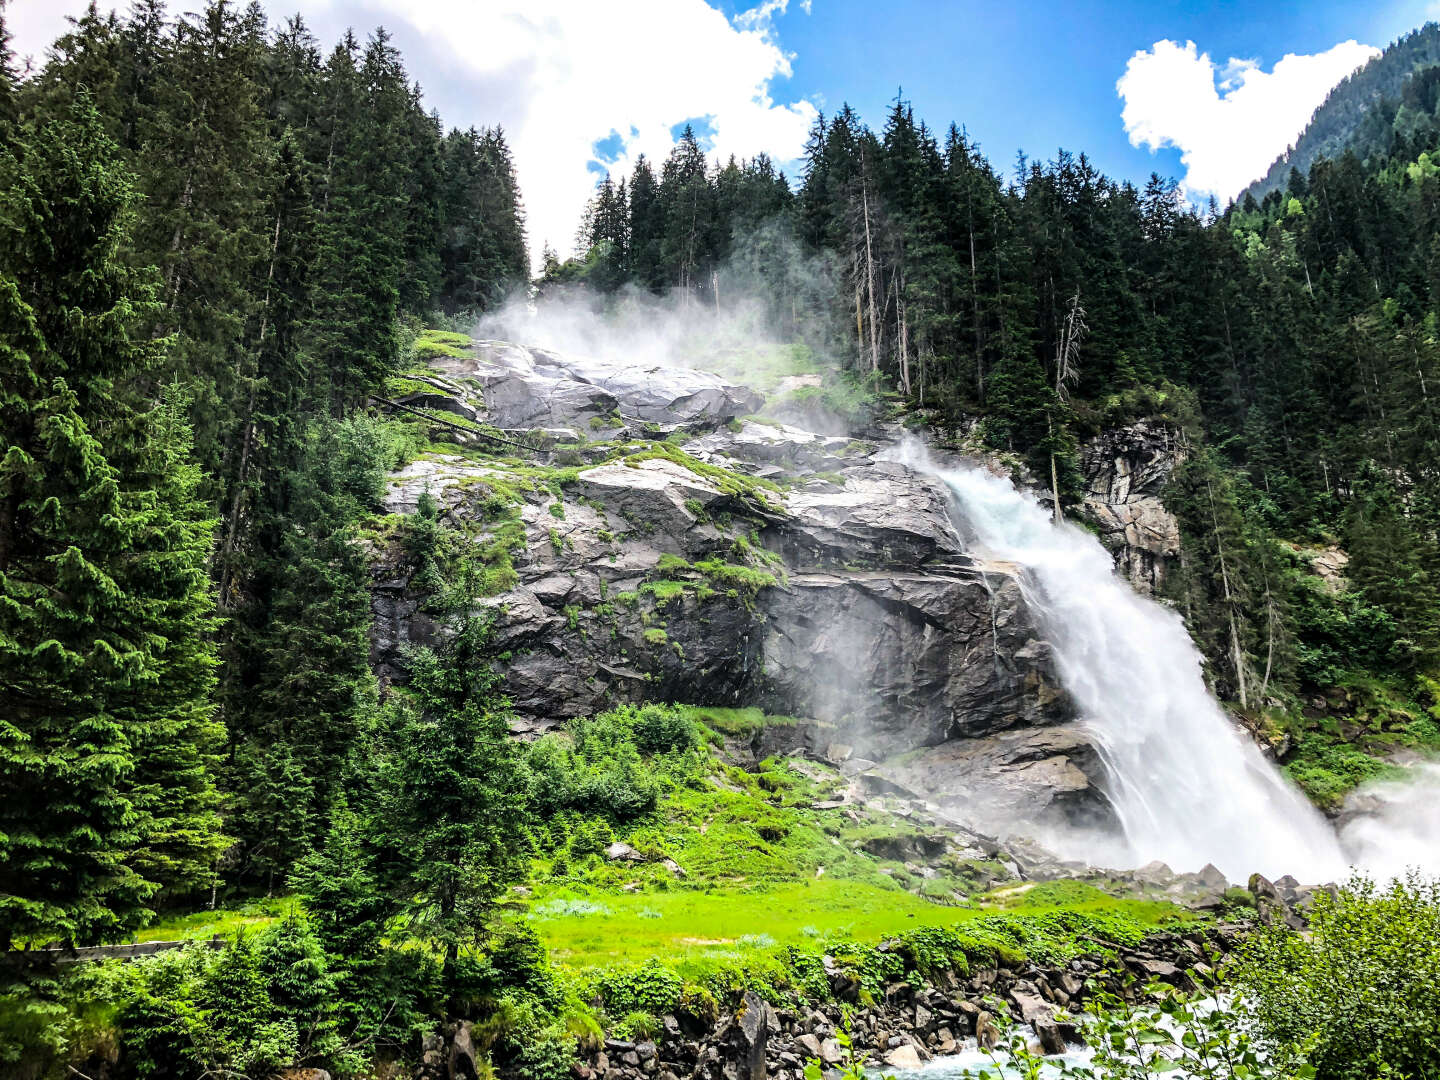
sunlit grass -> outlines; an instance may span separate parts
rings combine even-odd
[[[236,906],[163,917],[158,921],[135,935],[136,942],[175,940],[202,940],[217,936],[233,939],[243,931],[263,928],[299,908],[299,901],[292,897],[274,897],[249,901]]]
[[[1081,882],[1056,882],[1034,887],[1001,903],[981,902],[964,908],[937,905],[899,889],[887,889],[861,881],[820,879],[775,887],[628,892],[566,889],[545,890],[537,894],[528,918],[557,961],[572,968],[628,966],[655,956],[690,978],[714,965],[780,946],[812,944],[837,937],[867,943],[922,926],[953,927],[997,912],[1032,915],[1062,910],[1121,914],[1144,926],[1158,926],[1186,914],[1168,902],[1117,899]]]

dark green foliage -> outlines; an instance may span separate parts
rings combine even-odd
[[[327,812],[341,791],[340,783],[362,728],[374,706],[374,687],[369,668],[369,569],[355,530],[360,517],[376,509],[390,459],[384,429],[363,415],[340,423],[317,421],[305,435],[295,473],[289,477],[288,505],[273,557],[253,567],[254,580],[266,589],[268,608],[249,607],[233,638],[223,689],[235,752],[227,786],[234,792],[233,827],[241,840],[239,870],[258,875],[269,887],[316,845],[328,826]]]
[[[341,1066],[352,1064],[340,1032],[338,984],[327,957],[304,922],[293,918],[217,952],[195,947],[111,969],[108,993],[116,1010],[116,1021],[124,1032],[126,1060],[139,1076],[199,1077],[220,1071],[243,1075],[264,1075],[280,1067],[302,1062]]]
[[[682,710],[656,704],[639,707],[624,706],[598,716],[571,721],[564,734],[548,735],[531,745],[526,756],[532,802],[541,813],[549,815],[571,810],[603,816],[617,824],[631,822],[653,810],[665,784],[694,773],[696,762],[693,752],[700,742],[694,721]]]
[[[118,259],[137,195],[91,104],[82,96],[60,116],[24,128],[0,158],[0,224],[9,238],[0,248],[0,440],[0,753],[4,756],[0,869],[0,945],[19,938],[91,940],[122,935],[145,918],[146,904],[162,887],[183,891],[209,882],[221,843],[208,765],[217,741],[208,703],[214,662],[204,565],[213,525],[196,495],[198,475],[188,461],[190,435],[172,400],[156,408],[131,390],[133,381],[154,373],[162,349],[139,326],[156,308],[153,276],[127,269]]]
[[[452,965],[462,942],[482,941],[499,897],[522,875],[529,855],[522,833],[527,790],[517,747],[509,735],[507,711],[485,657],[488,626],[468,616],[456,634],[440,651],[420,650],[413,655],[407,693],[398,695],[382,719],[375,810],[367,826],[378,855],[377,879],[404,915],[408,934],[440,945]]]

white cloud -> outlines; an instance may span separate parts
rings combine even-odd
[[[1232,58],[1221,67],[1192,43],[1162,40],[1132,56],[1115,87],[1125,103],[1122,118],[1132,145],[1156,149],[1178,147],[1186,173],[1182,182],[1192,198],[1213,194],[1223,201],[1234,196],[1265,173],[1271,162],[1294,142],[1329,89],[1381,51],[1351,39],[1315,55],[1286,54],[1268,73],[1255,61]]]
[[[380,0],[381,4],[429,38],[452,49],[462,67],[486,83],[497,77],[518,80],[504,96],[515,103],[515,116],[503,117],[514,150],[536,255],[545,241],[564,253],[570,247],[580,208],[593,186],[593,143],[618,130],[622,147],[607,165],[616,174],[627,172],[640,152],[661,159],[673,145],[672,126],[691,118],[709,118],[713,154],[750,156],[763,151],[783,161],[799,155],[816,108],[808,102],[778,103],[770,96],[773,81],[791,76],[790,58],[776,43],[771,19],[787,5],[771,0],[731,21],[702,0],[631,0],[615,5],[583,0],[494,0],[478,4],[465,0],[417,5],[407,0]]]
[[[713,155],[750,157],[762,151],[783,162],[799,157],[817,108],[808,100],[776,101],[774,84],[791,76],[791,58],[778,44],[773,19],[785,13],[789,0],[765,0],[732,20],[702,0],[426,0],[304,0],[297,6],[322,29],[348,21],[363,29],[381,22],[392,30],[414,74],[440,106],[444,122],[457,126],[503,124],[513,150],[527,210],[532,254],[537,258],[544,241],[568,253],[581,209],[594,184],[594,142],[620,131],[620,153],[606,164],[616,174],[627,172],[640,152],[661,160],[674,143],[670,128],[690,118],[706,118],[712,134],[707,147]],[[62,14],[83,10],[83,0],[22,0],[9,12],[19,51],[39,54],[63,28]],[[172,1],[172,13],[186,7]],[[796,5],[808,13],[808,0]]]

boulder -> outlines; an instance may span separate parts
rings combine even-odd
[[[1022,1021],[1033,1026],[1036,1023],[1049,1020],[1052,1015],[1052,1008],[1039,994],[1030,989],[1023,989],[1018,985],[1009,995]]]
[[[984,1049],[989,1050],[994,1049],[999,1043],[1001,1039],[1001,1034],[993,1019],[992,1015],[987,1011],[981,1011],[976,1018],[976,1024],[975,1037],[979,1046]]]
[[[1034,1026],[1034,1030],[1042,1048],[1047,1055],[1057,1055],[1065,1053],[1067,1048],[1065,1040],[1058,1025],[1052,1021],[1038,1021]]]
[[[903,1044],[888,1051],[884,1059],[886,1064],[896,1069],[918,1069],[922,1063],[917,1049],[913,1045]]]
[[[461,1021],[458,1026],[451,1040],[449,1056],[449,1072],[450,1080],[478,1080],[477,1056],[472,1034],[472,1026],[470,1021]]]
[[[821,1058],[822,1048],[822,1040],[815,1035],[807,1032],[798,1036],[795,1041],[796,1047],[807,1060]]]
[[[615,841],[606,847],[604,851],[605,858],[610,861],[644,862],[644,856],[631,846],[621,841]]]
[[[766,1049],[768,1034],[766,1019],[766,1003],[753,991],[746,991],[739,1007],[724,1027],[720,1040],[725,1059],[738,1065],[739,1080],[766,1080]]]

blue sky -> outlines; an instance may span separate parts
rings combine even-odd
[[[713,152],[749,156],[762,150],[783,163],[797,157],[814,115],[848,101],[877,129],[900,87],[922,118],[941,131],[952,120],[963,124],[997,166],[1009,171],[1017,149],[1047,159],[1060,147],[1086,154],[1109,175],[1141,182],[1154,170],[1180,179],[1196,202],[1213,192],[1224,200],[1264,171],[1335,82],[1401,34],[1440,14],[1440,0],[1188,2],[1021,0],[1009,3],[827,0],[271,0],[272,19],[298,8],[327,48],[348,25],[363,34],[385,24],[432,104],[451,125],[504,125],[515,153],[536,259],[544,242],[568,252],[581,208],[604,164],[624,173],[640,153],[662,158],[684,120],[704,116]],[[19,53],[38,56],[88,0],[10,0],[7,16]],[[173,12],[200,7],[199,0],[172,1]]]
[[[1381,47],[1434,16],[1434,6],[1423,2],[1171,2],[1125,2],[927,3],[904,0],[881,5],[865,0],[816,0],[808,16],[794,4],[774,21],[782,46],[794,55],[792,89],[835,106],[846,99],[877,127],[899,87],[932,127],[962,122],[996,164],[1008,168],[1017,150],[1048,159],[1060,145],[1074,152],[1085,151],[1108,174],[1141,181],[1153,169],[1177,177],[1183,172],[1178,149],[1153,152],[1129,144],[1115,87],[1131,55],[1159,40],[1192,41],[1222,62],[1232,57],[1257,59],[1267,69],[1286,53],[1319,53],[1347,39]]]

